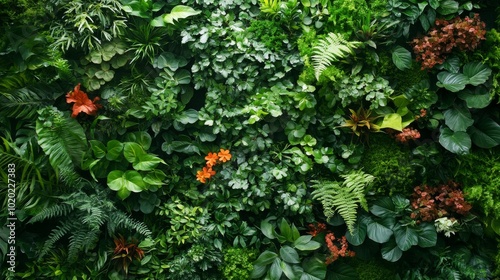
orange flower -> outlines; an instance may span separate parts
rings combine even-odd
[[[230,160],[231,159],[231,155],[229,150],[220,149],[220,152],[218,154],[219,159],[221,162],[225,162]]]
[[[211,167],[203,167],[203,169],[198,171],[196,177],[197,175],[197,180],[201,182],[202,183],[206,183],[206,179],[212,178],[210,177],[214,175],[215,175],[215,171],[213,171]]]
[[[220,157],[216,154],[218,153],[212,153],[210,152],[205,158],[205,160],[207,160],[206,164],[209,168],[210,167],[214,166],[219,158]]]
[[[71,116],[74,118],[81,112],[83,112],[89,115],[96,115],[98,109],[103,107],[102,105],[94,103],[100,100],[100,98],[96,97],[92,100],[89,99],[87,94],[80,90],[80,84],[74,87],[74,90],[70,92],[66,95],[66,99],[67,103],[73,103],[72,114]]]

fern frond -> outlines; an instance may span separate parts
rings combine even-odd
[[[44,209],[30,219],[29,223],[33,223],[42,221],[56,217],[60,217],[70,215],[68,214],[74,210],[73,206],[69,204],[63,203],[59,204],[56,204]]]
[[[28,120],[33,119],[36,115],[38,110],[42,108],[53,104],[54,100],[48,96],[45,92],[37,90],[31,90],[27,88],[22,88],[15,91],[8,95],[4,95],[0,100],[0,111],[3,113],[1,114],[11,118],[22,119]]]
[[[44,245],[40,252],[39,259],[43,258],[54,246],[56,242],[70,232],[76,231],[75,229],[75,225],[76,221],[69,219],[67,219],[54,229],[52,231],[49,236],[48,240],[44,243]]]
[[[88,231],[82,230],[73,233],[69,238],[68,255],[68,260],[73,261],[77,260],[78,254],[82,251],[88,252],[86,251],[93,249],[96,245],[100,231],[99,229],[92,229]]]
[[[365,188],[372,183],[375,178],[371,175],[367,174],[362,171],[354,171],[346,175],[340,176],[345,180],[341,183],[334,181],[313,181],[315,190],[312,192],[313,198],[320,201],[323,207],[323,212],[327,218],[331,218],[335,213],[339,213],[344,220],[350,232],[352,232],[355,221],[356,223],[358,205],[360,205],[366,209],[367,207],[365,197]]]
[[[348,41],[340,34],[333,33],[329,33],[324,39],[320,39],[317,44],[313,47],[312,54],[312,60],[316,78],[318,80],[324,70],[334,62],[346,57],[350,54],[354,54],[354,49],[361,45],[361,42],[355,41]]]
[[[152,233],[145,224],[134,219],[133,219],[124,213],[120,211],[116,210],[117,211],[112,212],[110,216],[110,221],[108,224],[108,231],[111,236],[117,227],[122,227],[122,228],[134,230],[140,234],[149,237],[153,234]]]

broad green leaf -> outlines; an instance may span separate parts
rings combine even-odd
[[[259,279],[263,277],[261,276],[264,276],[268,269],[267,270],[267,265],[258,265],[254,263],[252,273],[251,271],[250,278],[253,279]]]
[[[327,268],[324,262],[325,261],[323,261],[316,257],[306,259],[302,264],[303,269],[304,267],[304,272],[315,278],[307,278],[310,279],[325,279]]]
[[[400,194],[397,194],[393,196],[392,195],[391,199],[393,203],[395,208],[395,212],[400,213],[402,213],[409,205],[410,207],[410,201],[404,196]]]
[[[134,142],[125,142],[124,144],[123,153],[125,158],[128,162],[133,163],[139,161],[139,157],[146,154],[146,153],[142,147],[138,144]]]
[[[150,21],[150,25],[154,27],[165,27],[165,25],[164,16],[158,16],[156,17]]]
[[[326,276],[326,280],[356,280],[360,279],[355,269],[349,265],[343,262],[338,262],[340,263],[336,263],[329,268],[328,271],[329,272]]]
[[[258,259],[254,262],[254,266],[263,266],[268,265],[274,262],[274,260],[278,258],[278,254],[274,253],[275,252],[267,251],[267,250],[265,251],[259,255]]]
[[[283,273],[283,271],[281,268],[281,261],[279,258],[275,258],[268,272],[269,279],[272,280],[280,280]]]
[[[433,224],[431,223],[422,223],[420,224],[420,228],[418,231],[418,246],[425,248],[427,248],[436,246],[437,238],[437,233],[435,228]]]
[[[144,182],[150,185],[154,185],[159,186],[164,184],[163,180],[164,181],[166,177],[166,176],[164,172],[160,170],[155,170],[151,172],[148,172],[144,178],[143,177]]]
[[[439,139],[439,143],[446,149],[451,152],[457,154],[468,154],[471,147],[471,139],[469,135],[465,132],[461,131],[454,132],[446,126],[445,128],[441,128]]]
[[[396,106],[397,107],[406,107],[409,103],[410,105],[410,100],[403,95],[399,95],[391,98]]]
[[[120,170],[114,170],[108,174],[107,181],[109,188],[115,191],[119,191],[124,188],[132,192],[141,192],[146,186],[143,180],[141,175],[136,171],[130,170],[124,172]]]
[[[393,234],[393,231],[385,226],[375,221],[373,221],[367,225],[367,234],[370,239],[378,243],[384,243],[388,241]]]
[[[452,130],[456,132],[459,131],[466,131],[468,127],[469,127],[475,122],[472,118],[469,110],[463,106],[454,106],[444,112],[445,124]]]
[[[183,124],[191,124],[195,123],[198,119],[198,113],[196,110],[192,109],[187,109],[180,114],[176,116],[176,121],[178,121]]]
[[[402,118],[400,114],[396,113],[391,113],[393,114],[389,114],[385,115],[382,121],[379,126],[381,127],[379,128],[391,128],[395,130],[402,131],[403,127],[402,126]]]
[[[391,262],[395,262],[399,260],[402,257],[403,251],[401,250],[393,239],[390,240],[390,241],[382,245],[381,251],[383,259],[384,259]]]
[[[188,6],[180,5],[178,5],[173,8],[169,14],[165,14],[163,19],[166,23],[175,24],[174,21],[178,21],[180,19],[186,18],[192,16],[197,15],[201,13],[201,11],[197,11],[192,8]]]
[[[106,159],[111,160],[117,160],[121,154],[123,150],[124,145],[120,142],[117,140],[110,140],[107,144],[107,150]]]
[[[452,92],[457,92],[464,89],[468,82],[469,82],[468,77],[463,74],[459,73],[452,73],[444,71],[439,73],[438,72],[437,79],[438,77],[438,82],[436,83],[438,87],[443,87]]]
[[[294,265],[291,265],[284,261],[281,261],[280,264],[283,271],[283,272],[288,279],[295,279],[297,278],[296,271]]]
[[[172,151],[184,153],[189,154],[194,154],[192,153],[200,154],[200,151],[198,147],[194,142],[182,141],[172,141],[171,143],[165,142],[162,145],[162,150],[168,153],[171,153]]]
[[[460,60],[457,56],[451,55],[453,56],[448,57],[442,65],[443,68],[448,71],[452,73],[458,73],[460,69]]]
[[[300,233],[296,226],[293,223],[291,228],[292,232],[292,237],[294,241],[294,242],[298,239],[300,238]]]
[[[434,9],[437,9],[439,6],[439,0],[429,0],[429,2],[430,6]]]
[[[493,220],[492,218],[491,224],[490,222],[491,227],[493,230],[497,235],[500,235],[500,219],[498,218],[494,218]]]
[[[353,228],[352,232],[348,230],[347,231],[345,235],[348,242],[353,245],[357,246],[361,245],[364,241],[366,237],[367,231],[367,225],[358,220],[353,226]]]
[[[106,148],[103,143],[97,140],[90,140],[89,143],[90,141],[91,148],[95,157],[99,159],[104,157],[106,154]]]
[[[418,235],[417,231],[413,228],[409,226],[402,226],[398,224],[394,227],[394,234],[396,242],[398,246],[402,251],[406,251],[408,250],[413,246],[417,245],[418,243]]]
[[[471,62],[464,65],[463,69],[463,73],[467,78],[468,76],[468,82],[473,85],[477,86],[486,82],[490,76],[492,71],[484,64],[480,62]]]
[[[469,132],[473,143],[479,147],[487,149],[492,148],[500,144],[500,125],[489,117],[482,117],[475,122],[474,126],[470,127],[468,132]]]
[[[304,236],[300,236],[298,239],[297,238],[293,244],[293,246],[297,249],[301,251],[312,251],[317,249],[320,248],[321,244],[320,243],[313,240],[311,235],[302,235]]]
[[[438,13],[439,13],[442,15],[446,15],[455,14],[458,12],[459,8],[459,4],[457,1],[451,0],[445,0],[440,2],[440,6],[436,9]]]
[[[135,170],[146,171],[150,171],[154,169],[158,166],[159,163],[165,163],[162,159],[156,156],[149,154],[141,154],[141,156],[140,154],[134,163],[133,162],[133,167]]]
[[[473,93],[470,89],[465,89],[459,92],[457,95],[459,98],[465,101],[468,108],[481,109],[486,107],[490,104],[492,99],[490,93],[483,87],[476,87],[475,91]]]
[[[261,230],[264,235],[268,238],[270,239],[274,239],[275,238],[274,233],[273,227],[271,223],[266,219],[261,221]]]
[[[285,245],[284,246],[280,248],[280,254],[281,259],[289,263],[299,263],[300,261],[299,255],[298,254],[296,250],[289,246]]]
[[[284,219],[281,220],[280,229],[280,233],[285,237],[287,241],[292,242],[294,241],[292,234],[291,228],[287,221]]]
[[[134,132],[126,134],[125,141],[128,142],[134,142],[140,145],[145,151],[149,149],[151,145],[152,141],[152,139],[148,132],[142,131],[136,131],[138,132]]]
[[[411,68],[412,60],[410,51],[400,46],[396,46],[392,51],[392,58],[393,62],[395,65],[399,70],[403,70]]]
[[[376,216],[384,218],[385,217],[391,217],[395,215],[396,214],[395,209],[395,207],[391,198],[389,197],[384,197],[377,199],[370,208],[370,212]]]

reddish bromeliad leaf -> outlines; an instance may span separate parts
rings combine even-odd
[[[70,92],[66,95],[66,99],[67,103],[74,103],[72,109],[72,117],[74,118],[81,112],[85,113],[92,116],[96,115],[98,109],[102,108],[102,105],[95,103],[101,99],[98,97],[96,97],[92,100],[89,99],[87,94],[80,90],[80,84],[74,87],[74,90]]]

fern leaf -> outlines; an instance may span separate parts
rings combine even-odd
[[[33,217],[30,219],[29,223],[33,223],[42,221],[56,217],[57,217],[67,216],[73,210],[73,206],[68,204],[63,203],[61,204],[57,204],[50,206],[52,207],[45,208]]]
[[[115,232],[115,229],[119,226],[126,229],[131,229],[136,231],[140,234],[149,237],[153,234],[147,227],[144,223],[138,221],[133,219],[124,213],[120,211],[116,210],[116,211],[112,213],[110,217],[110,221],[108,224],[108,230],[110,235]]]
[[[48,107],[40,110],[40,115],[36,123],[36,131],[38,138],[38,143],[45,153],[49,156],[49,160],[54,169],[58,170],[59,166],[70,167],[74,165],[79,166],[83,155],[87,149],[87,143],[85,133],[82,127],[75,119],[65,116],[61,112],[54,108]]]
[[[353,41],[349,41],[345,40],[341,34],[330,33],[323,39],[319,40],[317,44],[313,47],[312,54],[312,60],[316,78],[318,80],[324,70],[334,62],[346,57],[350,54],[354,54],[354,50],[361,44],[361,42]]]
[[[40,259],[49,252],[53,248],[55,243],[63,237],[70,232],[76,231],[74,223],[76,223],[70,219],[67,219],[54,229],[52,231],[49,236],[49,238],[44,244],[39,256]]]
[[[340,176],[345,180],[341,183],[334,181],[312,181],[315,183],[312,187],[316,189],[312,192],[313,199],[319,200],[322,204],[324,213],[327,218],[331,218],[336,213],[340,214],[344,220],[350,232],[352,232],[354,224],[356,221],[358,204],[367,209],[366,201],[364,196],[366,187],[374,181],[374,177],[361,171],[354,171],[346,175]]]

